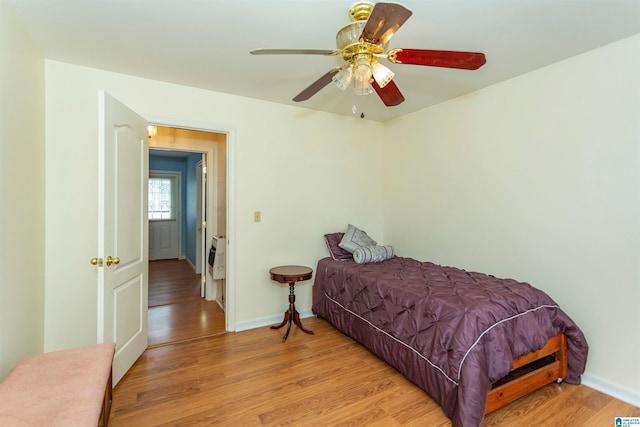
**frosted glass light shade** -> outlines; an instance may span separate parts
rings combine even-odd
[[[396,75],[390,69],[376,61],[372,65],[373,73],[373,77],[377,83],[381,88],[385,87],[393,78]]]
[[[341,28],[338,32],[336,36],[336,44],[338,49],[344,49],[345,47],[358,42],[365,24],[366,24],[366,21],[356,21],[348,24]]]
[[[356,80],[354,84],[354,90],[356,95],[364,96],[369,94],[372,93],[373,89],[371,85],[368,81]]]
[[[354,73],[354,88],[356,95],[366,95],[370,94],[373,90],[370,83],[372,73],[369,61],[366,57],[361,57],[356,62]]]
[[[333,76],[332,80],[340,89],[344,91],[348,87],[351,82],[353,75],[353,66],[349,65]]]

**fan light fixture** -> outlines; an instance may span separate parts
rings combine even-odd
[[[336,36],[336,46],[345,52],[343,58],[348,62],[341,70],[332,77],[332,81],[342,90],[346,90],[353,79],[354,83],[354,90],[357,95],[367,95],[373,92],[371,84],[374,79],[381,89],[392,80],[395,74],[388,68],[378,62],[376,55],[382,53],[360,38],[364,27],[370,15],[374,5],[372,3],[362,2],[353,6],[350,12],[351,22],[340,29]]]
[[[338,73],[333,76],[332,80],[340,89],[344,91],[348,87],[352,80],[353,76],[353,65],[349,64],[342,68]]]
[[[390,69],[376,61],[371,64],[373,77],[379,86],[383,88],[394,78],[395,74]]]
[[[372,75],[370,64],[368,58],[363,56],[359,58],[355,61],[354,74],[354,88],[356,95],[366,95],[370,94],[373,90],[370,82]]]
[[[332,82],[344,91],[353,81],[356,94],[367,95],[375,91],[385,106],[392,107],[401,104],[405,99],[394,81],[394,72],[379,63],[382,58],[392,63],[469,70],[476,70],[486,63],[485,54],[478,52],[470,52],[420,49],[403,49],[397,48],[386,51],[390,39],[413,13],[400,4],[382,1],[374,4],[369,1],[360,1],[352,6],[349,12],[351,22],[340,29],[336,35],[336,49],[256,49],[249,52],[255,55],[280,55],[301,54],[308,55],[341,56],[346,64],[331,69],[294,97],[292,101],[299,102],[306,101]]]
[[[385,87],[396,75],[388,68],[375,60],[371,61],[365,54],[353,61],[354,65],[350,63],[345,66],[331,78],[337,87],[344,91],[348,87],[352,80],[355,80],[354,89],[357,95],[367,95],[373,92],[371,84],[374,79],[381,88]]]

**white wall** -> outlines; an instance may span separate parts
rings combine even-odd
[[[28,355],[41,353],[43,348],[44,318],[44,199],[44,62],[19,25],[11,8],[4,2],[0,1],[0,339],[0,380],[13,367],[18,360]]]
[[[280,319],[288,304],[288,288],[270,281],[268,271],[270,267],[283,264],[301,264],[315,267],[317,260],[328,255],[321,236],[325,233],[343,230],[350,221],[356,222],[374,236],[382,237],[382,190],[382,151],[383,125],[371,122],[139,78],[45,60],[46,76],[47,216],[46,239],[46,311],[45,350],[51,350],[96,342],[96,268],[88,263],[97,252],[97,146],[98,90],[103,89],[145,117],[163,117],[192,122],[215,124],[234,129],[235,145],[235,211],[236,241],[231,243],[236,259],[236,320],[238,329]],[[311,288],[310,284],[298,286],[296,304],[301,312],[311,310]],[[254,210],[262,211],[262,223],[253,223]]]
[[[396,120],[387,126],[385,148],[385,239],[401,255],[527,281],[548,292],[580,326],[591,345],[585,381],[640,406],[640,263],[640,36],[636,36],[494,86]]]

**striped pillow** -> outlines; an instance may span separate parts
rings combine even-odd
[[[394,252],[392,246],[386,245],[374,245],[370,246],[363,246],[356,249],[353,253],[353,257],[354,261],[358,264],[371,263],[375,263],[390,259],[394,257]]]

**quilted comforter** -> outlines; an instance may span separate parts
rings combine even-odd
[[[313,294],[313,312],[319,317],[326,319],[338,329],[362,344],[424,390],[439,404],[455,426],[479,426],[483,420],[487,394],[492,383],[508,374],[514,359],[543,347],[549,338],[559,333],[567,334],[569,374],[565,382],[578,384],[585,367],[588,347],[583,334],[577,326],[548,295],[526,283],[419,261],[409,258],[395,257],[380,263],[359,265],[352,261],[337,261],[327,258],[320,260],[317,266]]]

